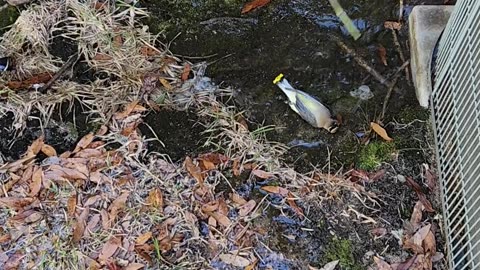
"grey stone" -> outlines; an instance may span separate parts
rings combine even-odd
[[[417,98],[422,107],[427,108],[429,104],[429,99],[432,91],[431,76],[431,64],[434,48],[442,32],[443,31],[454,8],[453,6],[440,5],[434,6],[425,5],[423,6],[415,6],[409,18],[409,31],[411,55],[411,67]]]

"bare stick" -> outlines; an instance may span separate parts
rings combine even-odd
[[[401,45],[400,45],[396,31],[397,30],[391,29],[395,46],[400,58],[400,59],[404,64],[406,61],[406,59],[403,52]],[[410,75],[408,69],[405,69],[406,78],[410,83]]]
[[[44,93],[51,87],[53,83],[57,80],[65,73],[66,73],[67,69],[75,63],[78,59],[78,55],[76,52],[74,55],[70,56],[71,57],[67,60],[59,71],[42,87],[39,90],[40,93]]]
[[[385,116],[386,110],[389,100],[397,82],[400,77],[401,72],[408,66],[410,62],[408,61],[406,61],[401,67],[397,69],[397,70],[392,76],[392,85],[390,86],[384,99],[382,111],[380,118],[380,120],[383,120],[384,116]]]
[[[352,56],[356,62],[368,72],[378,81],[382,84],[386,86],[388,88],[393,87],[395,86],[372,67],[362,58],[352,49],[348,47],[345,43],[335,36],[333,39],[334,39],[339,47],[344,51]]]

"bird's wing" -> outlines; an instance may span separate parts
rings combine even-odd
[[[314,103],[316,103],[316,102],[303,95],[302,93],[298,93],[297,92],[295,105],[298,110],[298,114],[306,121],[312,125],[316,127],[318,127],[318,126],[314,113],[312,113],[316,111],[315,107],[319,105]]]

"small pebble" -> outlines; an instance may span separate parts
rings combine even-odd
[[[405,183],[406,181],[406,180],[405,176],[404,176],[400,174],[396,176],[398,181],[402,183]]]

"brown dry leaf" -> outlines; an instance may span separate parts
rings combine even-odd
[[[243,14],[247,13],[257,8],[258,8],[262,7],[268,4],[272,0],[254,0],[250,2],[246,4],[245,4],[241,11],[242,15]]]
[[[114,236],[107,241],[102,248],[101,252],[99,256],[99,260],[105,262],[111,257],[112,257],[118,248],[121,247],[121,239],[117,237]]]
[[[11,81],[7,82],[7,86],[12,90],[27,89],[31,87],[35,84],[38,84],[47,83],[52,77],[54,75],[46,72],[44,73],[37,74],[25,80],[21,81]]]
[[[101,136],[105,135],[108,131],[108,127],[104,125],[102,125],[96,133],[95,135],[97,136]]]
[[[210,202],[205,204],[201,206],[202,212],[206,213],[208,212],[212,212],[218,209],[219,205],[219,202],[217,201],[212,201]]]
[[[21,262],[24,257],[24,255],[21,251],[17,251],[12,255],[10,256],[3,266],[3,269],[6,270],[17,270]]]
[[[145,56],[154,56],[159,54],[159,51],[149,46],[143,46],[140,50],[141,54]]]
[[[237,255],[229,254],[220,254],[219,257],[220,260],[227,264],[229,264],[238,267],[246,267],[250,265],[250,261],[247,259],[243,257]]]
[[[396,269],[397,270],[406,270],[410,269],[410,268],[416,259],[417,255],[415,255],[413,256],[406,261],[399,264],[398,265]]]
[[[111,183],[112,181],[112,180],[102,173],[98,171],[96,172],[92,172],[89,177],[89,180],[92,182],[100,185],[106,183]]]
[[[383,45],[379,44],[378,51],[379,56],[382,63],[386,66],[388,65],[387,60],[387,53],[385,47]]]
[[[92,149],[98,148],[105,145],[105,142],[101,141],[96,141],[91,143],[86,147]]]
[[[424,173],[424,176],[426,180],[426,183],[430,190],[432,191],[436,188],[437,184],[437,179],[436,177],[429,168],[427,168]]]
[[[119,210],[123,209],[125,206],[130,193],[129,191],[124,191],[120,196],[113,201],[109,208],[110,212],[110,217],[109,215],[110,220],[115,220]]]
[[[431,212],[435,212],[431,204],[424,193],[423,192],[421,187],[418,183],[414,181],[412,177],[406,177],[407,182],[406,183],[416,192],[426,211]]]
[[[123,43],[123,39],[121,35],[117,35],[115,36],[114,36],[113,40],[113,44],[117,47],[121,47]]]
[[[138,237],[137,236],[136,242],[135,240],[136,245],[142,245],[146,243],[152,236],[152,232],[147,232],[143,234]]]
[[[140,263],[130,263],[129,265],[125,267],[125,270],[137,270],[144,269],[145,267],[145,265]]]
[[[173,87],[167,80],[163,78],[159,78],[160,83],[164,86],[167,91],[171,91],[173,88]]]
[[[289,192],[288,195],[287,202],[289,205],[301,219],[302,217],[303,219],[304,215],[303,210],[296,204],[295,199],[295,198],[291,192]]]
[[[156,208],[161,211],[163,210],[163,195],[160,189],[156,188],[152,190],[151,190],[147,199],[147,205],[148,203],[151,207]]]
[[[16,209],[16,210],[20,210],[26,206],[31,204],[34,201],[33,198],[28,198],[8,197],[0,197],[0,206],[5,207]]]
[[[134,101],[126,105],[124,110],[120,112],[115,113],[114,116],[115,119],[119,120],[123,119],[127,117],[133,113],[137,113],[146,111],[147,109],[144,107],[140,105],[138,105],[139,101],[137,100]]]
[[[0,245],[2,245],[10,241],[11,240],[11,236],[8,232],[7,234],[4,234],[0,235]]]
[[[112,56],[109,55],[104,53],[97,53],[93,58],[93,60],[102,61],[107,61],[112,59]]]
[[[427,224],[429,225],[426,225],[420,229],[413,235],[411,239],[414,245],[418,247],[420,247],[421,250],[423,250],[422,246],[423,242],[427,236],[430,232],[431,226],[431,224]],[[424,252],[420,252],[418,253],[422,253]]]
[[[201,164],[206,171],[214,170],[216,167],[214,163],[210,161],[206,160],[200,160]]]
[[[89,209],[90,208],[86,207],[77,219],[73,229],[73,242],[75,243],[79,243],[83,236],[85,231],[86,221],[89,213]]]
[[[58,157],[61,158],[69,158],[71,155],[72,154],[71,151],[67,151],[63,153]]]
[[[32,144],[28,147],[26,156],[36,156],[41,150],[44,144],[44,140],[43,135],[36,139],[36,140],[32,142]]]
[[[237,193],[231,193],[230,196],[230,198],[232,201],[240,206],[241,206],[247,203],[248,202]]]
[[[393,139],[389,137],[385,129],[378,124],[373,122],[371,122],[370,125],[371,127],[375,132],[376,133],[385,140],[388,141],[392,141]]]
[[[252,174],[262,179],[266,179],[270,178],[274,176],[274,174],[257,169],[253,169],[255,170],[252,170]]]
[[[435,237],[432,231],[430,230],[427,235],[423,241],[423,246],[425,253],[435,254],[436,252],[436,242]]]
[[[374,259],[375,262],[378,268],[378,270],[392,270],[391,266],[387,263],[381,259],[375,256]]]
[[[92,142],[95,136],[93,133],[89,133],[82,138],[80,140],[77,144],[73,152],[74,153],[76,153],[85,148]]]
[[[416,227],[422,220],[423,204],[421,201],[417,201],[417,202],[414,207],[410,220],[410,223]]]
[[[102,221],[102,228],[106,230],[110,228],[112,223],[110,219],[106,210],[104,209],[103,208],[100,212],[101,217]]]
[[[278,194],[285,197],[288,195],[289,191],[287,189],[277,186],[264,186],[260,188],[266,192]]]
[[[231,225],[231,223],[230,219],[226,216],[217,212],[209,212],[208,215],[212,216],[218,223],[225,227],[227,227]]]
[[[56,156],[57,156],[56,150],[51,146],[46,144],[44,144],[41,149],[41,152],[45,154],[45,155],[49,157]]]
[[[256,202],[253,200],[251,200],[246,203],[247,204],[242,205],[239,209],[239,214],[241,217],[245,217],[246,216],[252,211],[253,211],[256,206]]]
[[[77,196],[76,194],[72,194],[69,198],[67,202],[67,212],[69,216],[73,217],[75,215],[77,202]],[[85,206],[87,206],[86,204]]]
[[[385,21],[384,23],[384,27],[388,29],[396,30],[400,30],[402,26],[402,24],[398,22],[392,21]]]
[[[30,192],[29,196],[32,197],[34,197],[38,195],[42,186],[43,176],[43,171],[41,167],[38,167],[34,172],[32,176],[32,181],[30,184]]]
[[[75,169],[65,168],[58,165],[51,165],[44,173],[44,179],[49,180],[54,180],[61,181],[65,179],[72,180],[76,180],[80,179],[83,180],[87,180],[88,178],[85,174]]]
[[[190,175],[196,179],[199,184],[203,184],[204,180],[200,168],[194,164],[191,158],[187,156],[185,159],[185,166]]]
[[[239,159],[235,159],[234,158],[232,167],[233,175],[235,176],[239,176],[241,173],[240,168],[240,164]]]
[[[181,75],[181,79],[182,81],[186,81],[188,79],[191,69],[191,68],[190,64],[186,63],[184,67],[184,69]]]

